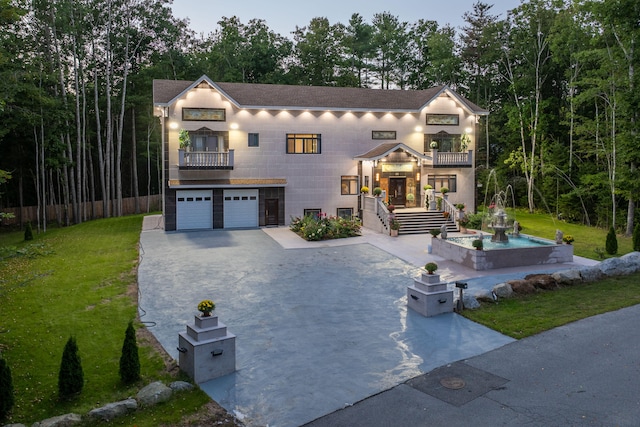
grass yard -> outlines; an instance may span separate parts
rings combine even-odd
[[[88,222],[65,228],[54,228],[41,235],[34,233],[34,241],[24,242],[22,232],[0,234],[0,351],[11,369],[16,401],[9,418],[3,422],[30,424],[43,419],[70,412],[84,414],[97,407],[135,395],[140,388],[156,380],[168,382],[178,379],[178,369],[168,361],[164,354],[156,349],[140,323],[134,323],[138,332],[142,380],[130,388],[121,384],[118,373],[121,350],[127,325],[137,315],[137,284],[138,244],[143,216],[130,216]],[[178,394],[169,402],[150,409],[141,410],[112,424],[141,426],[178,425],[183,415],[205,410],[210,412],[208,395],[198,389]],[[57,379],[63,348],[70,335],[76,338],[83,367],[85,382],[83,392],[73,401],[61,402],[57,396]]]

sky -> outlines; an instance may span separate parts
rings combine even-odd
[[[174,0],[172,7],[175,18],[189,18],[191,28],[199,34],[207,34],[217,29],[217,23],[223,17],[237,16],[244,25],[252,18],[264,19],[271,30],[283,36],[291,38],[291,33],[297,26],[304,27],[315,17],[327,17],[331,24],[341,23],[347,25],[352,13],[359,13],[369,24],[376,13],[389,12],[401,21],[413,23],[421,19],[437,21],[440,27],[449,24],[459,30],[464,24],[463,13],[473,11],[473,5],[479,0],[323,0],[319,1],[309,0],[224,0]],[[520,5],[520,0],[481,0],[485,3],[494,5],[489,12],[503,20],[506,16],[506,12]]]

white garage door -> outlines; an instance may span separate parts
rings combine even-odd
[[[176,192],[177,202],[177,209],[176,213],[177,219],[176,227],[178,230],[195,229],[209,229],[213,228],[213,215],[212,190],[183,190]]]
[[[224,228],[237,228],[258,227],[258,190],[254,189],[244,189],[242,190],[224,190]]]

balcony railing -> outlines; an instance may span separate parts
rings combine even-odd
[[[234,150],[230,150],[226,152],[196,151],[190,151],[178,150],[178,165],[180,169],[203,169],[226,170],[233,170],[234,164]]]
[[[437,150],[432,150],[432,163],[434,167],[439,166],[466,166],[471,167],[473,164],[473,151],[469,150],[466,152],[440,152]]]

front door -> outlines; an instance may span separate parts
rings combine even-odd
[[[406,177],[399,178],[389,177],[389,203],[398,206],[404,206],[406,203]]]
[[[275,225],[279,224],[279,199],[265,199],[265,220],[267,226]]]

